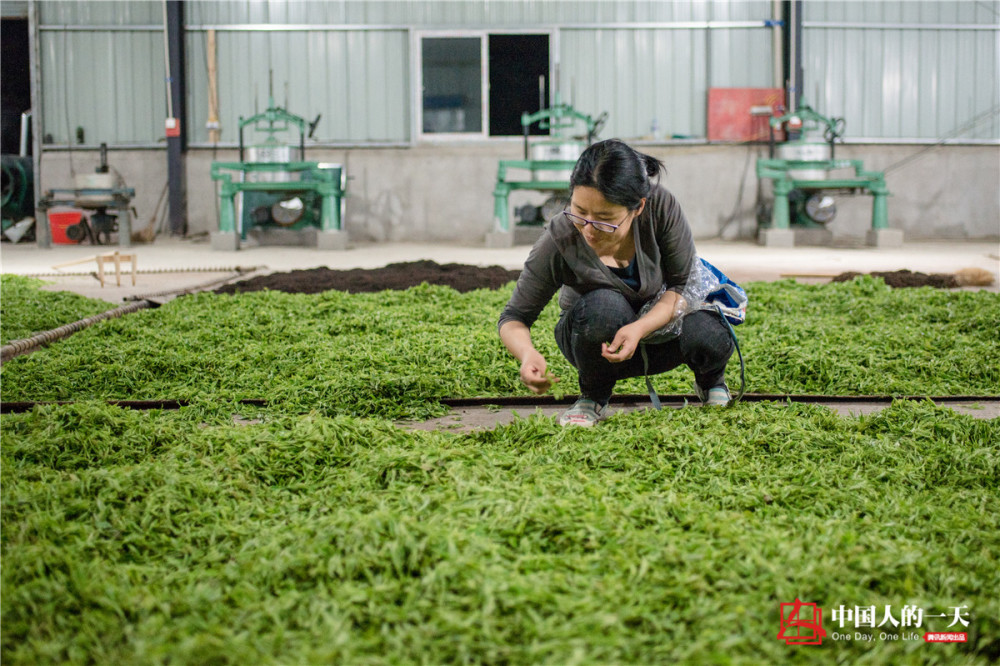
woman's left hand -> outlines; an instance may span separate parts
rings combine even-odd
[[[634,354],[644,334],[644,330],[634,322],[619,329],[611,343],[602,343],[602,356],[610,362],[615,363],[623,362],[629,360]]]

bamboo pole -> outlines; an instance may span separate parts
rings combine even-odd
[[[208,113],[209,139],[211,143],[219,143],[221,133],[218,114],[219,109],[218,100],[217,68],[216,53],[216,33],[215,29],[208,29],[207,37],[208,95]]]

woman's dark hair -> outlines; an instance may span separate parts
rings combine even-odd
[[[657,178],[665,166],[657,158],[638,152],[619,139],[609,139],[592,144],[584,151],[576,163],[570,178],[570,191],[579,186],[591,187],[597,190],[611,203],[624,206],[630,210],[638,208],[642,199],[648,197],[652,189],[651,179]]]

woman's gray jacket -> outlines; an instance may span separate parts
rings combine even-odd
[[[696,253],[690,228],[676,198],[662,186],[655,186],[642,213],[632,224],[640,282],[638,292],[629,287],[602,262],[570,221],[561,213],[552,218],[530,252],[510,299],[500,315],[498,328],[512,320],[519,321],[530,327],[557,291],[561,289],[559,303],[563,312],[571,307],[582,294],[597,289],[613,289],[621,292],[636,310],[659,294],[662,287],[681,293],[685,287]]]

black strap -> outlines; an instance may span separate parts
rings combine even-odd
[[[720,305],[715,305],[716,310],[719,314],[730,333],[734,342],[740,362],[740,378],[741,384],[739,392],[735,398],[731,398],[729,405],[734,405],[741,400],[745,392],[745,364],[742,355],[738,339],[732,326],[724,314]]]
[[[740,347],[738,339],[732,326],[725,316],[720,306],[716,304],[715,309],[719,314],[733,339],[740,363],[740,389],[736,397],[730,399],[729,406],[735,405],[741,400],[745,392],[745,364]],[[649,364],[648,355],[646,349],[646,344],[640,343],[640,349],[643,362],[644,375],[651,402],[655,409],[662,409],[662,403],[657,394],[651,380],[649,373]]]
[[[648,371],[649,365],[648,356],[645,344],[640,343],[640,349],[643,362],[644,375],[651,402],[654,408],[658,410],[662,408],[662,404],[652,384]]]

